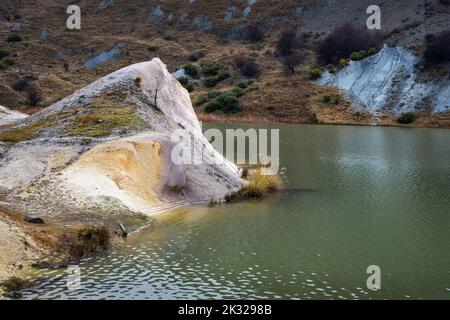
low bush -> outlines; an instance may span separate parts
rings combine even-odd
[[[71,237],[63,234],[58,240],[60,249],[65,256],[65,259],[70,262],[72,261],[76,261],[107,250],[111,244],[111,235],[108,229],[104,227],[96,228],[98,227],[86,227],[79,230],[76,235]]]
[[[402,113],[398,119],[397,120],[399,123],[404,124],[410,124],[416,121],[416,117],[415,113],[411,112],[406,112],[408,113]]]
[[[9,56],[10,56],[10,52],[6,50],[2,49],[0,49],[0,60]]]
[[[424,52],[424,56],[425,64],[429,66],[447,62],[450,61],[450,30],[438,34],[429,36],[428,40],[425,44],[426,47]]]
[[[193,62],[197,62],[199,59],[198,55],[194,54],[193,54],[189,56],[188,59],[188,60]]]
[[[151,52],[155,52],[159,50],[159,47],[157,46],[149,46],[147,49],[147,51]]]
[[[14,276],[0,283],[0,287],[2,287],[5,292],[6,296],[13,299],[19,299],[23,296],[22,295],[21,291],[28,288],[31,288],[34,284],[32,281]]]
[[[166,33],[163,37],[163,39],[167,41],[171,41],[175,40],[175,38],[172,34],[168,33]]]
[[[208,100],[207,96],[203,95],[199,95],[201,96],[198,96],[194,104],[197,107],[203,105],[207,102],[208,102]]]
[[[249,58],[243,57],[237,57],[239,58],[235,58],[235,64],[237,68],[243,76],[251,78],[260,76],[260,71],[259,67],[255,62],[254,60]]]
[[[37,89],[37,88],[33,86],[29,86],[27,92],[28,103],[29,107],[34,107],[38,106],[43,99],[40,93]]]
[[[203,80],[203,84],[207,87],[213,87],[215,86],[222,81],[230,77],[230,76],[229,72],[225,70],[221,70],[217,75],[206,78]]]
[[[297,66],[303,63],[305,59],[305,55],[302,53],[298,51],[296,51],[291,54],[290,55],[283,58],[283,64],[287,70],[293,73],[295,73],[295,70]]]
[[[213,63],[207,62],[205,62],[201,64],[201,72],[206,76],[214,76],[218,74],[223,68],[224,67],[220,64],[216,62],[211,62]]]
[[[324,97],[323,95],[322,101],[323,103],[328,104],[331,102],[331,96],[327,95],[325,95]]]
[[[281,34],[277,44],[277,52],[280,56],[285,57],[291,55],[294,51],[302,49],[306,46],[306,38],[304,34],[299,34],[294,30],[286,30]]]
[[[0,70],[5,70],[10,66],[14,65],[14,61],[12,59],[8,58],[3,58],[5,59],[0,60]]]
[[[12,85],[13,90],[20,92],[23,91],[28,87],[29,83],[30,80],[28,78],[24,78],[20,80],[13,84],[13,87]]]
[[[320,78],[321,78],[322,74],[322,70],[319,68],[315,68],[310,71],[309,78],[311,80],[316,80]]]
[[[234,95],[230,94],[223,94],[207,103],[205,107],[205,112],[210,113],[217,111],[221,111],[228,114],[232,113],[236,113],[242,110],[239,101]]]
[[[7,42],[19,42],[23,41],[22,37],[20,35],[16,34],[10,34],[6,39]]]
[[[264,37],[264,32],[262,28],[258,25],[254,24],[256,25],[253,25],[247,26],[247,40],[254,42],[258,42],[263,41]]]
[[[341,59],[348,58],[352,53],[361,51],[362,50],[368,50],[371,48],[379,48],[382,42],[379,34],[374,31],[370,31],[365,28],[357,28],[348,23],[337,28],[327,37],[320,42],[317,47],[317,51],[319,63],[323,65],[332,64],[334,65],[338,64]]]
[[[189,64],[184,67],[184,69],[186,74],[194,78],[197,78],[199,75],[199,68],[196,66],[192,64]]]

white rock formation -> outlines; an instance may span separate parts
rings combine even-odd
[[[132,211],[150,214],[164,208],[222,199],[228,194],[242,187],[241,170],[215,150],[204,136],[192,106],[189,94],[167,70],[165,65],[157,58],[151,61],[132,65],[106,76],[16,125],[12,130],[18,130],[42,123],[50,119],[48,126],[39,130],[36,137],[13,144],[7,144],[9,148],[4,152],[0,160],[0,187],[9,190],[10,197],[27,200],[28,194],[38,199],[39,205],[51,208],[65,207],[78,208],[109,208],[117,203]],[[68,129],[79,121],[80,116],[88,116],[96,110],[95,102],[98,97],[111,99],[111,105],[123,105],[132,106],[134,115],[145,124],[145,128],[124,133],[123,128],[101,137],[92,137],[88,135],[68,135]],[[177,132],[189,136],[190,151],[197,156],[203,154],[202,164],[179,163],[172,161],[173,147],[181,147],[179,142],[173,134]]]
[[[29,116],[25,114],[20,112],[14,111],[0,105],[0,126],[10,124],[25,118]]]
[[[382,112],[392,113],[398,115],[404,112],[415,111],[429,111],[436,113],[450,110],[450,81],[446,80],[436,83],[429,81],[420,80],[415,66],[419,59],[403,48],[392,48],[386,46],[377,54],[359,61],[351,61],[349,65],[341,70],[336,75],[326,72],[318,82],[323,85],[330,85],[341,89],[350,100],[356,110],[366,108],[374,114]]]

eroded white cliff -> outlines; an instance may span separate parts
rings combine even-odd
[[[326,72],[318,82],[323,85],[330,85],[341,89],[350,100],[356,110],[364,108],[375,114],[382,112],[398,115],[404,112],[415,111],[427,111],[435,113],[450,111],[450,83],[448,79],[434,82],[428,79],[420,79],[416,68],[419,58],[403,48],[385,47],[377,54],[359,61],[351,61],[349,65],[335,74]]]

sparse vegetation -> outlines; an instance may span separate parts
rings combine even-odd
[[[303,63],[304,59],[305,61],[305,55],[301,52],[297,51],[290,54],[290,55],[283,58],[283,64],[287,70],[291,72],[291,73],[295,73],[296,67]]]
[[[27,89],[28,106],[31,107],[37,107],[41,103],[43,99],[42,96],[36,87],[32,86],[28,86]]]
[[[19,277],[14,276],[0,283],[0,287],[2,287],[5,292],[5,295],[10,298],[15,299],[19,299],[23,296],[22,295],[21,291],[28,288],[32,287],[34,284],[33,282],[27,279],[23,279]]]
[[[280,56],[285,57],[292,55],[294,51],[303,49],[306,45],[306,38],[304,34],[299,34],[294,30],[287,30],[282,33],[277,44],[277,52]]]
[[[262,28],[258,25],[256,24],[252,25],[247,26],[247,39],[250,41],[254,42],[258,42],[263,41],[264,37],[264,32]]]
[[[175,40],[175,37],[170,33],[166,33],[163,37],[163,39],[167,41],[171,41]]]
[[[14,61],[11,59],[7,57],[8,58],[5,58],[1,60],[0,61],[0,70],[6,70],[9,66],[14,65]]]
[[[238,57],[234,60],[237,68],[243,76],[251,78],[257,77],[261,74],[259,67],[255,62],[253,59],[245,57]]]
[[[323,72],[322,69],[318,68],[317,68],[310,70],[309,79],[312,80],[316,80],[320,78],[321,78]]]
[[[406,112],[408,113],[402,113],[398,119],[397,120],[399,123],[404,124],[410,124],[414,122],[415,122],[416,118],[417,118],[415,113],[411,112]]]
[[[231,194],[226,197],[226,201],[229,202],[239,201],[253,199],[257,200],[261,199],[270,194],[277,192],[282,187],[282,183],[281,178],[277,175],[263,175],[261,172],[261,168],[255,169],[247,170],[248,183],[239,191]]]
[[[19,35],[14,33],[7,36],[6,41],[11,43],[12,42],[19,42],[23,41],[22,37]]]
[[[111,245],[111,235],[109,231],[106,227],[86,227],[79,230],[78,231],[75,236],[70,236],[65,234],[59,237],[58,242],[60,250],[67,262],[73,262],[105,251],[109,249]]]
[[[6,50],[2,49],[0,49],[0,60],[2,59],[10,56],[10,52]]]
[[[425,64],[429,66],[447,62],[450,61],[450,30],[434,35],[431,35],[426,43],[426,47],[424,52],[424,56]]]
[[[206,78],[203,80],[203,84],[207,87],[213,87],[215,86],[222,81],[230,77],[230,75],[228,71],[224,70],[220,70],[217,75]]]
[[[155,52],[159,50],[159,47],[157,46],[150,46],[146,49],[150,52]]]
[[[227,114],[234,113],[241,111],[241,108],[239,100],[233,95],[229,93],[225,94],[223,94],[212,100],[207,103],[205,107],[205,112],[209,113],[217,111],[221,111]]]
[[[197,78],[199,75],[199,68],[196,66],[192,64],[189,64],[184,67],[185,73],[189,76],[194,77],[192,78]]]
[[[15,128],[11,130],[5,132],[0,135],[0,141],[8,142],[13,144],[34,139],[37,138],[40,131],[50,125],[51,123],[49,119],[45,119],[47,120],[42,120],[32,124],[26,126]]]
[[[319,43],[317,47],[317,51],[319,63],[323,65],[331,64],[336,65],[342,59],[348,58],[352,53],[361,51],[362,50],[368,50],[371,48],[379,48],[381,41],[380,36],[376,33],[365,28],[357,28],[350,24],[346,24],[336,29],[326,38]]]

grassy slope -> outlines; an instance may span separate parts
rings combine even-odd
[[[370,116],[364,114],[356,116],[342,97],[335,103],[339,93],[332,89],[317,86],[308,80],[310,66],[305,66],[295,75],[285,73],[279,60],[273,57],[273,52],[279,32],[284,26],[298,24],[293,14],[299,1],[259,1],[253,6],[251,14],[244,23],[241,18],[226,22],[223,17],[228,5],[221,1],[197,1],[192,5],[186,5],[186,1],[158,1],[167,14],[162,22],[149,17],[151,5],[147,1],[141,0],[132,1],[116,0],[104,10],[99,10],[97,2],[83,0],[79,2],[82,9],[82,31],[68,31],[65,26],[65,6],[56,1],[43,1],[25,0],[21,8],[14,8],[13,1],[7,1],[5,8],[13,18],[9,21],[0,16],[0,47],[18,55],[12,58],[16,63],[0,73],[0,104],[22,110],[26,108],[27,93],[17,93],[10,87],[21,78],[30,74],[39,80],[32,82],[41,91],[44,98],[41,106],[47,106],[102,76],[120,68],[136,62],[148,60],[156,56],[160,57],[172,71],[189,63],[188,56],[202,50],[208,54],[202,61],[219,61],[231,70],[233,76],[213,89],[228,90],[243,78],[233,68],[233,58],[239,56],[253,57],[261,67],[262,73],[256,82],[259,89],[246,94],[240,99],[244,115],[234,116],[236,120],[245,118],[249,121],[276,122],[370,123]],[[257,21],[278,21],[277,18],[290,19],[289,23],[274,22],[275,26],[262,43],[253,44],[248,42],[224,40],[215,35],[198,30],[191,30],[192,24],[185,28],[177,22],[178,17],[187,13],[190,19],[200,13],[207,14],[217,30],[228,30],[233,27]],[[112,62],[103,64],[94,69],[81,68],[81,63],[101,52],[112,48],[118,43],[122,43],[120,56]],[[25,41],[18,43],[6,43],[5,39],[13,23],[20,23],[22,27],[21,35]],[[449,125],[448,116],[430,119],[426,115],[418,120],[419,125]],[[50,28],[50,36],[46,42],[40,44],[38,36],[42,27]],[[198,113],[202,119],[223,120],[223,115],[204,115],[199,108]],[[193,101],[199,95],[210,90],[199,85],[192,94]],[[243,1],[230,1],[237,7],[237,15],[240,15],[245,6]],[[175,40],[169,41],[163,39],[166,33],[174,34]],[[324,103],[324,96],[333,97],[333,103]],[[382,121],[387,124],[396,123],[388,117]],[[159,47],[157,51],[151,52],[147,50],[150,46]],[[57,51],[64,51],[64,57],[58,58]],[[14,13],[20,13],[21,19],[14,19]],[[311,54],[309,65],[313,64],[314,58]],[[314,5],[315,1],[302,1]],[[70,69],[65,72],[64,63]],[[174,16],[170,21],[168,12]]]

